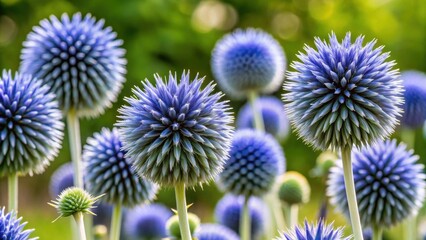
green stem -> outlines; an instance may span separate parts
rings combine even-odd
[[[17,173],[15,173],[8,176],[8,207],[9,211],[15,210],[13,211],[17,212],[18,210],[18,177]]]
[[[111,227],[110,240],[119,240],[121,227],[122,209],[121,204],[116,204],[114,207],[111,222]]]
[[[358,210],[358,206],[356,196],[354,181],[352,166],[351,157],[351,147],[347,148],[343,148],[341,151],[343,167],[344,175],[344,180],[349,208],[350,218],[353,232],[354,236],[354,240],[363,240],[362,229]]]
[[[263,118],[262,114],[259,108],[258,109],[258,105],[256,102],[257,98],[257,94],[255,91],[251,91],[249,92],[248,93],[248,99],[250,103],[252,109],[254,120],[254,125],[257,130],[264,132],[265,130]]]
[[[381,227],[374,227],[373,230],[373,236],[372,240],[382,240],[382,236],[383,230]],[[413,238],[412,238],[413,240],[415,239]]]
[[[185,185],[184,183],[180,183],[175,186],[175,192],[177,208],[179,223],[181,234],[181,240],[190,240],[192,239],[188,220],[187,207],[186,202],[185,189]]]
[[[250,240],[251,238],[251,218],[249,210],[249,204],[248,206],[249,197],[245,196],[243,206],[242,213],[240,216],[240,234],[241,240]]]
[[[286,226],[286,224],[283,213],[282,209],[283,209],[282,205],[280,201],[276,196],[277,196],[276,190],[274,189],[266,195],[265,200],[267,204],[269,207],[269,209],[271,216],[272,223],[267,225],[271,225],[269,231],[267,232],[271,235],[266,238],[268,239],[272,239],[277,235],[275,234],[280,233],[285,230]]]
[[[83,171],[81,156],[81,142],[80,129],[79,120],[77,115],[74,109],[70,109],[67,116],[68,129],[71,158],[73,163],[74,169],[74,186],[84,189],[83,179],[83,175],[82,171]]]
[[[79,238],[79,240],[86,240],[85,228],[84,225],[83,214],[81,212],[77,212],[79,213],[74,214],[74,218],[78,228]]]
[[[295,227],[297,225],[298,221],[298,214],[299,206],[297,204],[293,204],[291,205],[290,206],[290,227]]]

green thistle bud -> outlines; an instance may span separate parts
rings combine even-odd
[[[290,205],[296,204],[300,204],[308,202],[310,197],[310,187],[308,182],[306,178],[301,174],[297,172],[293,171],[289,171],[280,177],[278,181],[278,193],[280,200]]]
[[[335,165],[335,161],[339,158],[338,157],[334,152],[330,151],[324,151],[317,157],[316,162],[316,166],[314,170],[314,175],[320,177],[327,176],[330,169],[332,167]]]
[[[180,230],[178,215],[176,214],[169,218],[169,219],[166,224],[166,228],[172,240],[173,239],[181,239],[181,235]],[[188,218],[191,235],[192,236],[193,236],[195,231],[196,231],[200,224],[200,220],[198,216],[192,213],[188,213]]]

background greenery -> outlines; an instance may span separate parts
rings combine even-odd
[[[102,116],[95,119],[83,119],[81,123],[83,144],[87,137],[104,127],[112,127],[116,120],[117,108],[123,104],[123,97],[131,95],[131,88],[145,78],[152,79],[155,72],[165,76],[170,71],[180,72],[184,69],[190,69],[193,75],[198,72],[209,81],[213,79],[210,68],[210,53],[216,41],[226,33],[236,28],[254,27],[261,28],[274,35],[284,48],[289,62],[295,60],[297,52],[302,51],[304,44],[312,45],[314,37],[326,38],[332,30],[341,38],[349,31],[355,36],[363,33],[368,41],[376,38],[379,45],[385,45],[385,51],[391,51],[391,58],[397,62],[397,67],[402,70],[415,69],[426,72],[426,2],[422,0],[246,0],[210,1],[183,0],[179,1],[167,0],[78,0],[74,1],[56,0],[0,0],[0,69],[18,70],[20,52],[26,36],[39,21],[53,14],[59,16],[63,13],[90,13],[99,19],[104,18],[107,26],[112,26],[120,38],[124,40],[124,47],[127,51],[127,81],[117,103]],[[68,239],[68,220],[49,223],[57,216],[54,210],[45,203],[50,200],[47,187],[52,173],[59,165],[70,160],[67,135],[60,154],[43,175],[20,178],[20,214],[29,222],[28,226],[36,228],[35,234],[44,239]],[[307,176],[313,188],[313,197],[310,203],[302,208],[301,221],[305,216],[314,221],[325,184],[319,179],[310,177],[309,172],[314,166],[318,154],[292,135],[283,144],[289,170],[299,171]],[[204,222],[213,220],[211,211],[221,194],[212,184],[189,192],[188,201],[196,203],[189,210],[198,214]],[[416,151],[424,161],[426,154],[425,144],[421,130],[417,130]],[[174,208],[173,191],[165,189],[160,193],[158,200]],[[0,205],[6,205],[7,188],[5,179],[0,179]],[[336,219],[336,225],[345,225],[344,219],[330,211],[329,221]],[[233,106],[236,112],[244,102],[232,101]],[[400,240],[398,228],[389,234]]]

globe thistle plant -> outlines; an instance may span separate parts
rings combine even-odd
[[[199,229],[198,230],[195,234],[196,239],[201,240],[239,240],[239,236],[233,231],[225,226],[218,224],[201,224]]]
[[[74,186],[74,180],[73,178],[74,172],[73,168],[72,163],[65,163],[55,170],[51,177],[49,187],[49,192],[52,198],[56,198],[56,196],[57,196],[66,189]]]
[[[26,223],[21,223],[22,218],[17,218],[16,215],[15,211],[10,212],[6,214],[4,206],[0,210],[0,235],[1,239],[9,240],[35,240],[39,238],[30,238],[29,236],[34,230],[32,229],[28,230],[24,230]]]
[[[277,240],[309,240],[313,239],[318,240],[348,240],[352,238],[348,237],[343,237],[342,228],[335,229],[332,224],[326,225],[321,221],[317,224],[309,224],[305,219],[304,227],[300,227],[298,226],[289,231],[282,234]]]
[[[167,237],[166,221],[173,215],[171,210],[160,204],[151,204],[144,206],[135,208],[127,213],[124,220],[124,227],[123,229],[126,236],[130,239],[148,240],[153,239],[161,239]]]
[[[123,107],[119,110],[121,119],[117,125],[120,129],[124,149],[139,174],[163,186],[174,186],[176,191],[177,208],[181,222],[184,226],[183,235],[184,240],[190,239],[186,218],[185,187],[204,183],[212,179],[221,171],[229,149],[233,129],[231,125],[233,119],[230,112],[230,108],[227,101],[220,101],[223,95],[219,93],[213,93],[214,85],[210,83],[202,90],[201,85],[204,79],[197,76],[192,82],[188,73],[184,72],[179,80],[176,75],[169,74],[168,79],[164,80],[159,75],[155,75],[155,87],[147,80],[143,83],[144,91],[137,87],[133,91],[135,97],[125,98],[129,105]]]
[[[402,118],[401,125],[406,128],[414,129],[423,126],[426,119],[426,74],[416,71],[406,71],[401,73],[401,77],[403,80],[405,90],[404,95],[404,112]]]

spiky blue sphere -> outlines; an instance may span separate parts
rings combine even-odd
[[[147,79],[143,84],[143,91],[138,87],[133,89],[134,96],[125,100],[130,104],[119,109],[121,119],[118,124],[122,136],[123,146],[131,159],[136,170],[139,174],[155,182],[165,186],[173,186],[182,182],[187,186],[192,186],[206,182],[214,178],[222,169],[224,162],[227,157],[233,130],[232,124],[233,120],[228,101],[221,101],[222,93],[213,93],[214,85],[210,82],[203,90],[201,86],[204,79],[197,76],[191,82],[189,73],[183,73],[179,80],[176,75],[170,74],[168,78],[164,80],[159,75],[155,75],[155,87]]]
[[[162,239],[167,237],[167,233],[166,224],[167,220],[173,215],[171,210],[160,204],[152,204],[144,206],[135,208],[128,212],[125,217],[124,222],[123,230],[125,235],[130,239],[139,240],[149,240]]]
[[[269,34],[259,29],[252,29],[250,28],[245,30],[239,29],[232,33],[225,35],[222,39],[217,42],[215,47],[212,52],[211,66],[214,76],[222,89],[231,96],[236,97],[244,96],[247,92],[251,91],[269,93],[276,91],[282,83],[286,66],[286,58],[283,50],[279,43]]]
[[[69,162],[62,165],[52,174],[49,187],[49,190],[51,198],[56,198],[62,192],[66,189],[70,187],[74,186],[74,172],[72,163]]]
[[[118,130],[115,128],[111,130],[105,128],[99,133],[95,133],[92,137],[88,138],[87,143],[84,147],[82,157],[84,164],[86,189],[94,195],[106,194],[101,200],[113,204],[121,204],[128,207],[132,207],[138,204],[151,200],[155,197],[157,190],[157,186],[151,182],[137,175],[130,162],[125,156],[126,152],[122,150],[122,143],[119,138]]]
[[[21,223],[19,222],[23,219],[21,218],[17,219],[16,214],[17,213],[13,212],[6,213],[4,208],[3,206],[0,210],[0,239],[5,240],[34,240],[38,238],[29,238],[29,235],[34,231],[33,229],[29,230],[24,230],[26,223]]]
[[[227,227],[219,224],[201,224],[199,228],[195,234],[196,239],[201,240],[238,240],[240,239],[238,235],[233,231]]]
[[[305,45],[306,54],[302,53],[298,55],[300,62],[293,62],[292,67],[296,70],[288,75],[288,80],[284,85],[285,94],[283,96],[288,116],[298,135],[307,143],[323,150],[330,148],[337,150],[354,146],[360,147],[391,135],[398,121],[397,119],[401,112],[403,87],[397,70],[392,69],[395,65],[394,61],[386,62],[390,53],[382,53],[383,47],[374,48],[376,41],[372,41],[363,46],[363,36],[358,37],[352,44],[350,32],[340,43],[333,32],[328,43],[317,38],[315,40],[316,50]]]
[[[426,119],[426,74],[418,71],[406,71],[401,73],[401,77],[403,81],[405,89],[404,96],[404,112],[402,118],[401,124],[403,127],[414,128],[418,128],[422,127]]]
[[[228,227],[234,231],[239,235],[240,217],[244,202],[244,196],[236,196],[232,194],[226,194],[217,204],[215,208],[215,217],[218,223]],[[263,232],[268,223],[269,216],[268,212],[268,208],[265,204],[260,198],[254,197],[250,197],[249,202],[249,210],[251,218],[251,233],[252,239],[257,239]]]
[[[42,173],[58,153],[62,142],[64,125],[62,122],[62,116],[57,103],[53,94],[48,93],[48,88],[42,85],[42,82],[28,75],[16,73],[14,78],[10,71],[4,70],[0,79],[0,177],[6,175],[17,173],[24,174]]]
[[[279,139],[283,139],[287,137],[289,133],[290,128],[290,124],[285,112],[283,104],[279,99],[269,96],[264,97],[259,97],[256,101],[257,108],[261,111],[265,127],[265,131],[273,135]],[[253,111],[251,105],[247,102],[240,110],[238,114],[237,121],[237,128],[242,129],[246,128],[250,128],[254,129],[254,120]]]
[[[238,195],[253,196],[261,196],[268,192],[274,183],[277,176],[284,172],[285,168],[285,160],[282,148],[272,135],[265,133],[248,129],[236,131],[233,138],[229,154],[229,158],[226,162],[223,170],[219,176],[219,186],[224,190]]]
[[[76,110],[80,116],[96,116],[103,112],[105,108],[111,107],[122,87],[124,80],[126,59],[124,57],[125,51],[121,46],[123,41],[116,38],[117,34],[113,32],[111,27],[104,27],[104,20],[97,20],[89,14],[82,17],[81,13],[76,13],[70,18],[65,12],[59,20],[55,15],[41,21],[39,26],[34,27],[32,32],[28,34],[21,55],[21,72],[30,74],[42,80],[44,85],[48,86],[50,92],[55,93],[60,107],[65,113],[72,109]]]
[[[352,239],[349,237],[343,237],[343,233],[342,228],[335,229],[332,224],[326,226],[322,220],[317,224],[309,224],[305,219],[304,227],[297,226],[293,229],[291,231],[285,232],[276,240],[314,240],[312,239],[319,240],[347,240]]]
[[[380,227],[390,227],[400,222],[410,216],[416,215],[423,204],[425,196],[425,175],[423,172],[424,165],[417,163],[419,157],[413,154],[413,150],[407,150],[405,144],[397,144],[396,140],[381,141],[369,147],[365,147],[360,150],[355,150],[352,152],[354,180],[360,217],[363,226]],[[343,170],[341,164],[332,168],[329,178],[327,192],[330,198],[330,202],[341,212],[349,216],[349,211],[345,192]]]

